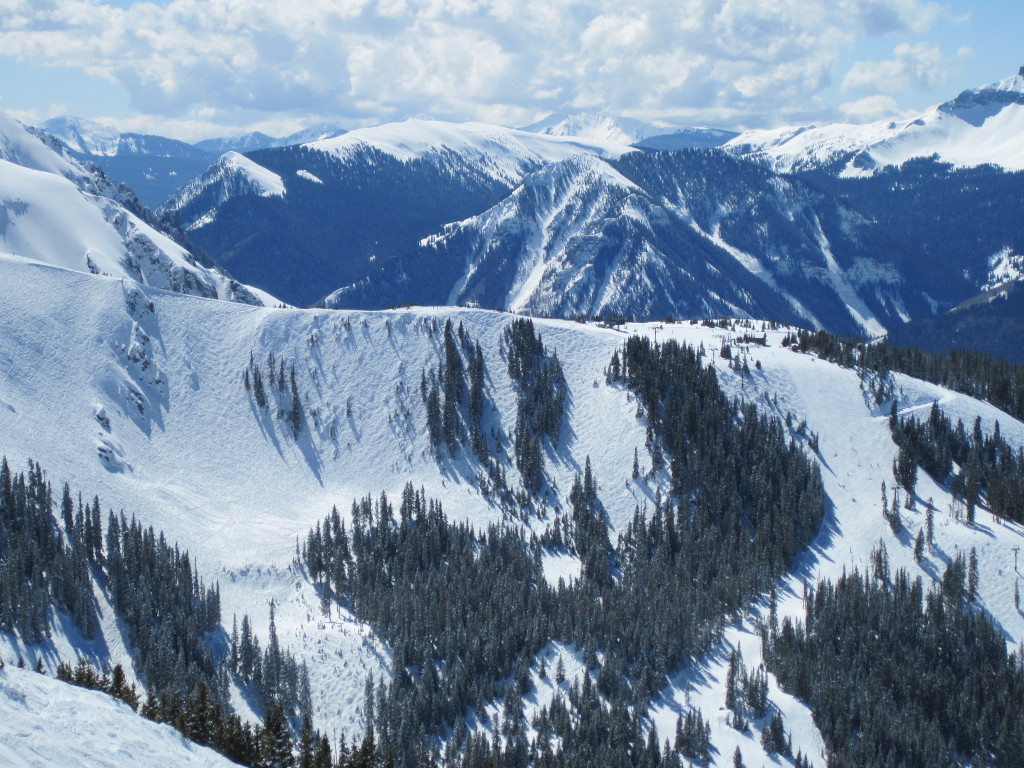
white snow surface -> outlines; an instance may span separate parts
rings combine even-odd
[[[849,153],[857,153],[857,157],[842,169],[842,175],[851,176],[870,174],[878,167],[899,165],[913,158],[932,157],[958,167],[972,167],[989,163],[1011,172],[1024,169],[1024,76],[1019,75],[964,93],[952,101],[935,106],[915,118],[878,121],[866,124],[838,124],[751,130],[741,134],[723,145],[728,151],[763,158],[777,171],[792,171],[829,163]]]
[[[166,768],[170,766],[188,766],[218,768],[236,765],[211,749],[189,742],[170,725],[153,723],[138,716],[126,705],[102,693],[72,686],[47,676],[9,665],[0,671],[0,764],[12,768],[78,768],[122,768],[129,765],[135,768]]]
[[[233,172],[243,175],[249,180],[257,194],[265,197],[285,195],[285,186],[281,176],[259,165],[244,155],[234,151],[230,151],[224,154],[219,161],[229,172]]]
[[[20,123],[0,113],[0,251],[72,270],[105,274],[166,289],[229,300],[276,302],[269,294],[243,286],[217,271],[198,264],[186,250],[136,216],[111,195],[115,188],[72,159],[63,155],[26,130]]]
[[[0,256],[0,451],[20,471],[29,457],[39,461],[56,487],[63,482],[100,497],[102,506],[135,515],[190,551],[203,579],[219,581],[227,631],[233,614],[248,613],[265,641],[270,600],[275,600],[280,642],[310,664],[317,726],[331,734],[360,731],[365,674],[388,675],[390,649],[344,610],[322,617],[316,591],[294,559],[296,542],[336,504],[345,517],[354,498],[383,491],[394,499],[408,480],[442,502],[448,516],[482,526],[502,516],[480,493],[473,466],[463,455],[437,463],[430,454],[419,384],[422,370],[438,361],[441,336],[429,332],[431,321],[461,323],[483,349],[488,376],[487,395],[497,406],[484,423],[507,436],[514,426],[515,398],[498,345],[511,316],[482,310],[423,308],[377,312],[271,309],[211,301]],[[1024,531],[981,510],[973,528],[949,518],[950,494],[921,474],[915,508],[903,513],[906,530],[895,537],[879,512],[881,481],[892,487],[891,464],[896,452],[887,427],[888,404],[877,407],[865,400],[856,373],[781,347],[782,330],[768,333],[770,347],[748,349],[752,376],[743,384],[716,353],[731,332],[683,323],[627,326],[626,331],[705,345],[725,391],[783,416],[788,410],[820,436],[819,462],[830,504],[819,536],[778,585],[780,615],[802,616],[802,585],[868,566],[871,549],[883,540],[893,565],[932,582],[957,553],[977,548],[981,573],[980,606],[990,613],[1012,647],[1024,639],[1024,616],[1013,607],[1013,547],[1024,544]],[[559,353],[571,394],[563,442],[544,462],[553,491],[545,506],[564,505],[573,479],[589,455],[613,532],[622,530],[638,504],[651,508],[655,491],[668,488],[668,475],[631,478],[633,451],[638,448],[642,471],[651,466],[634,398],[625,388],[605,383],[603,371],[624,332],[565,321],[535,320],[547,346]],[[669,679],[650,712],[661,739],[672,736],[676,717],[691,702],[712,722],[715,765],[728,765],[738,745],[747,765],[773,764],[759,746],[760,721],[748,735],[725,725],[724,685],[729,649],[740,644],[748,668],[760,662],[760,652],[750,616],[740,616],[729,627],[721,644]],[[297,442],[282,421],[254,407],[240,380],[251,353],[264,367],[268,351],[295,368],[307,419]],[[899,409],[924,412],[936,399],[946,412],[970,425],[977,415],[989,430],[997,419],[1005,439],[1024,447],[1024,424],[980,401],[900,375]],[[796,748],[821,765],[822,740],[805,705],[780,691],[772,678],[769,698],[784,714]],[[580,671],[575,649],[555,643],[544,650],[549,674],[525,699],[531,708],[551,699],[554,655],[564,656],[569,684]],[[928,497],[936,506],[936,546],[917,566],[911,552]],[[78,652],[81,642],[59,624],[49,651],[39,653],[48,668]],[[576,559],[554,553],[543,562],[547,579],[572,578],[579,572]],[[91,652],[99,661],[125,653],[114,626],[103,623],[102,644]],[[36,652],[9,635],[0,635],[0,653],[6,661]]]
[[[559,161],[583,152],[614,160],[633,149],[625,144],[603,138],[584,138],[572,136],[551,136],[476,122],[456,123],[418,119],[404,121],[351,131],[341,136],[307,144],[313,149],[336,154],[343,157],[368,145],[403,161],[426,159],[443,161],[446,155],[457,155],[470,161],[483,172],[508,183],[518,183],[524,173],[546,164]]]

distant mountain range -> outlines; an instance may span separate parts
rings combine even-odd
[[[483,124],[414,120],[346,132],[325,124],[279,140],[258,133],[190,145],[67,119],[46,125],[66,143],[70,154],[110,168],[121,162],[143,172],[150,204],[175,185],[158,212],[242,280],[294,304],[375,308],[401,304],[474,304],[565,317],[614,313],[641,318],[746,314],[876,337],[911,320],[938,316],[1000,281],[1001,269],[1023,258],[1024,236],[1019,220],[1024,158],[1024,73],[966,92],[908,121],[731,132],[705,128],[676,129],[643,121],[589,114],[555,115],[519,130]],[[191,163],[189,173],[150,179],[156,163]]]
[[[374,308],[403,304],[473,304],[564,317],[615,313],[642,318],[743,314],[874,336],[953,308],[999,278],[999,259],[1012,261],[1024,253],[1024,234],[1018,216],[1024,181],[1014,172],[1024,133],[1015,130],[1022,111],[1019,76],[957,96],[880,141],[868,128],[843,126],[782,132],[747,132],[716,147],[656,152],[617,142],[655,129],[649,125],[581,116],[543,121],[524,130],[419,120],[368,128],[297,148],[267,149],[247,154],[248,162],[221,162],[162,206],[195,240],[242,278],[298,305]],[[707,130],[669,134],[716,142],[727,137]],[[832,143],[806,141],[800,153],[792,136],[830,135]],[[973,156],[953,151],[973,144]]]
[[[180,188],[202,173],[224,153],[231,151],[241,152],[306,143],[343,134],[346,129],[334,124],[322,123],[282,138],[277,138],[256,132],[233,137],[214,138],[191,144],[161,136],[124,132],[106,125],[76,117],[59,117],[41,123],[39,128],[63,141],[75,158],[96,164],[111,178],[129,185],[143,203],[152,208],[157,207]]]
[[[880,168],[899,165],[914,158],[932,158],[961,168],[990,164],[1012,172],[1024,168],[1024,66],[1016,75],[979,88],[964,91],[952,100],[941,104],[914,118],[895,121],[880,121],[863,125],[840,124],[821,126],[788,127],[744,132],[724,145],[729,151],[763,161],[780,171],[799,171],[826,167],[843,176],[854,177],[869,174]]]

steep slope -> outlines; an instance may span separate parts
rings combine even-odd
[[[310,664],[318,725],[328,731],[359,731],[365,674],[389,675],[390,649],[343,607],[322,618],[317,591],[304,569],[295,565],[296,543],[336,503],[347,521],[350,501],[367,493],[398,498],[407,480],[443,502],[449,517],[481,527],[504,518],[501,508],[481,492],[477,462],[466,452],[434,459],[419,389],[422,374],[443,357],[438,330],[449,317],[482,346],[487,375],[486,429],[507,439],[515,424],[516,396],[499,341],[511,317],[481,310],[423,309],[374,313],[278,310],[215,302],[8,258],[0,260],[0,278],[7,289],[0,319],[0,451],[19,466],[29,456],[41,462],[52,478],[100,495],[103,506],[136,514],[190,551],[202,577],[220,582],[224,615],[248,613],[264,638],[269,602],[275,601],[280,641]],[[887,427],[888,404],[874,405],[855,373],[780,346],[783,330],[767,332],[769,346],[744,348],[733,330],[684,324],[628,325],[627,331],[703,344],[725,393],[793,418],[792,440],[807,447],[807,429],[818,435],[817,456],[829,501],[822,532],[778,587],[780,616],[803,616],[802,584],[868,565],[881,538],[894,565],[936,581],[955,554],[977,548],[980,564],[979,605],[994,616],[1012,647],[1024,638],[1024,617],[1013,605],[1012,549],[1024,540],[1020,525],[995,522],[983,509],[971,527],[941,513],[952,505],[949,490],[922,476],[915,510],[904,512],[904,533],[894,534],[878,511],[878,487],[888,480],[896,451]],[[563,321],[537,321],[546,345],[558,353],[570,392],[562,441],[544,458],[548,507],[565,503],[573,480],[589,456],[613,537],[624,530],[638,504],[652,508],[656,494],[669,492],[666,470],[647,475],[646,427],[628,390],[604,380],[609,359],[626,338],[623,332]],[[744,734],[727,725],[724,703],[728,650],[739,644],[749,665],[759,660],[758,633],[748,618],[728,627],[722,643],[669,680],[651,711],[661,739],[671,737],[676,716],[696,703],[710,719],[715,765],[725,765],[738,745],[747,764],[770,760],[758,742],[758,727]],[[948,414],[991,431],[998,419],[1001,434],[1015,446],[1024,447],[1024,425],[982,402],[899,376],[899,411],[924,411],[937,399]],[[297,440],[284,418],[257,407],[241,381],[252,357],[265,369],[268,353],[296,371],[304,420]],[[818,760],[823,745],[806,707],[770,683],[769,698],[784,713],[796,748]],[[936,507],[936,546],[919,565],[912,556],[913,536],[923,524],[923,500],[932,497]],[[528,678],[538,707],[556,692],[550,676],[541,678],[539,658]],[[751,362],[748,377],[732,370],[718,352],[726,341]],[[582,676],[580,649],[559,645],[569,682]],[[33,664],[41,649],[23,646],[4,633],[5,659],[18,652]],[[555,575],[579,573],[574,557],[555,557],[550,568]],[[630,474],[634,449],[639,451],[642,476]],[[519,476],[509,463],[509,481]]]
[[[1019,364],[1024,364],[1024,351],[1020,343],[1024,329],[1024,283],[1010,282],[992,288],[944,314],[931,318],[922,318],[892,329],[886,338],[890,343],[902,346],[912,346],[947,355],[951,348],[974,349],[996,357],[1002,357]]]
[[[125,705],[102,693],[78,688],[37,673],[9,667],[0,670],[0,717],[4,736],[0,741],[0,762],[9,766],[43,767],[52,765],[117,768],[129,762],[134,766],[157,768],[165,766],[236,766],[211,749],[191,744],[170,726],[151,722],[135,714]]]
[[[862,125],[841,124],[746,131],[724,145],[730,151],[764,161],[777,170],[789,172],[829,167],[846,176],[870,174],[878,168],[899,165],[913,158],[934,158],[959,168],[991,164],[1013,172],[1024,168],[1024,89],[1024,70],[1023,66],[1017,75],[963,93],[910,120],[883,121]]]
[[[906,316],[908,305],[921,312],[927,306],[921,298],[903,290],[892,262],[875,256],[887,249],[868,221],[799,181],[778,178],[757,166],[714,153],[633,154],[612,166],[589,155],[552,164],[529,176],[509,197],[479,216],[449,226],[422,242],[419,249],[328,297],[327,305],[370,308],[389,303],[467,303],[563,317],[609,313],[648,317],[746,314],[877,335]]]
[[[251,152],[252,162],[283,179],[285,193],[279,198],[260,197],[260,190],[217,165],[161,208],[178,217],[196,243],[219,258],[240,280],[262,287],[296,305],[311,305],[339,286],[357,282],[417,246],[417,242],[447,224],[473,215],[501,200],[526,173],[584,150],[616,158],[630,148],[612,143],[544,136],[479,124],[453,124],[428,121],[411,121],[352,132],[304,146]]]
[[[18,256],[81,271],[108,274],[175,291],[209,297],[260,304],[270,297],[252,290],[216,270],[199,263],[190,253],[132,211],[144,213],[131,193],[114,185],[106,176],[63,154],[57,144],[46,144],[15,121],[0,115],[0,201],[0,249]]]

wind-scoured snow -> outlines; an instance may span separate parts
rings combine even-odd
[[[473,462],[462,452],[436,460],[430,449],[419,383],[423,371],[443,357],[438,328],[449,318],[482,345],[487,373],[486,431],[500,432],[509,450],[517,399],[498,348],[512,316],[482,310],[423,308],[378,312],[272,309],[211,301],[12,258],[0,258],[0,283],[6,288],[0,318],[0,450],[17,470],[31,457],[41,463],[51,481],[100,496],[102,506],[135,515],[189,551],[203,579],[220,583],[224,624],[247,612],[265,640],[270,601],[274,600],[280,642],[309,664],[317,726],[329,733],[361,731],[364,679],[390,673],[390,649],[343,608],[322,616],[317,591],[295,559],[296,542],[335,505],[345,517],[353,499],[383,491],[395,499],[407,481],[443,502],[447,516],[482,527],[503,517],[481,493]],[[1024,640],[1024,617],[1014,606],[1013,547],[1024,545],[1024,531],[980,509],[973,527],[951,519],[949,492],[921,474],[914,509],[903,512],[905,531],[894,536],[880,511],[879,489],[883,479],[891,486],[895,447],[888,431],[888,407],[865,398],[857,373],[780,346],[784,330],[767,331],[768,347],[743,348],[732,331],[686,323],[626,325],[625,331],[566,321],[536,320],[546,346],[559,354],[571,395],[561,443],[545,456],[546,508],[565,507],[570,486],[589,456],[614,535],[670,481],[665,469],[648,478],[651,459],[631,392],[603,378],[609,359],[631,332],[704,346],[726,393],[783,417],[789,412],[819,436],[818,460],[829,501],[821,533],[778,585],[780,615],[802,617],[802,585],[867,566],[881,538],[893,565],[932,582],[957,553],[977,548],[981,572],[979,605],[993,616],[1011,647]],[[759,641],[750,615],[731,623],[720,645],[670,678],[650,711],[660,739],[671,738],[677,716],[693,703],[712,721],[713,763],[728,765],[738,745],[747,765],[772,764],[760,747],[758,723],[741,735],[725,723],[724,686],[729,649],[740,644],[748,668],[759,663]],[[1024,447],[1024,424],[982,402],[899,375],[898,411],[924,413],[936,399],[949,415],[992,430],[997,419],[1004,439]],[[272,410],[257,409],[241,381],[251,356],[263,366],[270,351],[296,373],[305,418],[298,441]],[[783,712],[795,746],[821,765],[822,741],[806,707],[770,682],[770,701]],[[936,546],[918,566],[911,551],[929,497],[936,506]],[[562,655],[569,685],[583,672],[571,647],[553,642],[544,652],[548,671]],[[553,582],[579,573],[577,559],[553,552],[544,559],[545,576]],[[750,361],[751,376],[741,379],[717,353],[726,341]],[[48,667],[80,643],[58,625]],[[549,674],[525,699],[537,707],[555,693]],[[112,467],[97,447],[100,439],[116,449],[121,463]],[[639,451],[641,476],[632,478],[633,450]],[[0,654],[26,650],[7,643]],[[806,435],[792,438],[810,452]]]

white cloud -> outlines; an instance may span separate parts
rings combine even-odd
[[[908,116],[906,112],[902,111],[895,99],[890,96],[876,94],[856,101],[840,104],[840,110],[846,119],[852,122],[861,123],[884,119],[894,119]]]
[[[913,91],[925,91],[945,81],[948,73],[946,58],[937,44],[919,43],[915,45],[901,43],[894,48],[894,59],[879,61],[857,61],[845,75],[841,88],[843,92],[857,91],[892,94]]]
[[[752,124],[791,119],[829,106],[819,98],[841,53],[871,35],[925,31],[938,15],[940,6],[926,0],[640,0],[625,7],[619,0],[310,0],[298,4],[275,0],[173,0],[164,6],[146,2],[119,9],[95,0],[0,0],[0,52],[39,65],[76,67],[125,86],[137,111],[189,123],[203,119],[225,124],[313,113],[339,118],[353,125],[423,113],[454,119],[484,119],[523,124],[548,111],[591,109],[648,118],[685,119],[708,123],[739,118]],[[861,62],[846,77],[853,83],[870,83],[878,69]],[[923,57],[914,48],[903,66]]]

